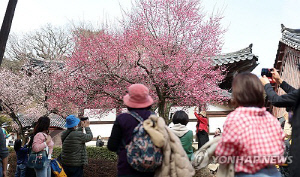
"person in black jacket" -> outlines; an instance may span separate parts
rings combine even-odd
[[[292,157],[292,162],[290,162],[288,172],[290,177],[297,177],[300,175],[300,171],[299,167],[300,163],[300,154],[299,152],[300,142],[300,94],[299,89],[296,89],[288,84],[287,82],[283,81],[278,73],[275,68],[273,68],[272,77],[276,82],[286,93],[286,94],[279,96],[273,89],[270,83],[268,77],[264,76],[260,79],[262,83],[264,86],[265,91],[271,104],[277,107],[285,107],[288,112],[290,111],[294,111],[294,113],[293,117],[290,121],[293,129],[292,132],[292,143],[289,150],[289,156]],[[298,65],[300,71],[300,66],[298,63]]]
[[[297,97],[298,98],[295,108],[292,120],[292,125],[293,129],[292,132],[292,143],[290,147],[290,154],[289,154],[292,158],[292,162],[293,163],[289,164],[290,177],[299,177],[300,175],[300,167],[299,169],[300,163],[300,153],[299,149],[300,145],[300,91],[299,94]]]
[[[279,96],[274,90],[271,85],[268,78],[265,76],[261,77],[260,79],[263,85],[269,101],[270,101],[273,106],[279,107],[283,107],[287,108],[287,111],[289,111],[293,109],[296,103],[299,91],[299,89],[295,89],[295,88],[291,86],[286,82],[281,79],[279,73],[277,72],[275,68],[274,67],[272,73],[272,77],[276,82],[276,83],[280,85],[280,87],[287,93]]]

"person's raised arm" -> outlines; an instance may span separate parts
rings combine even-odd
[[[271,70],[272,76],[272,77],[281,88],[287,93],[289,93],[295,91],[296,89],[290,85],[281,78],[279,74],[275,68],[273,68],[272,72]]]
[[[280,107],[293,107],[295,104],[297,100],[298,90],[294,90],[286,94],[282,95],[279,96],[274,90],[270,83],[269,84],[269,79],[265,76],[264,76],[260,78],[260,79],[263,85],[269,101],[270,101],[273,106]],[[283,83],[285,83],[284,81]]]
[[[274,68],[273,67],[271,72],[272,74],[272,80],[273,78],[276,82],[276,83],[280,85],[281,83],[282,85],[283,80],[280,76],[276,69]]]
[[[82,122],[82,126],[85,130],[86,133],[83,133],[83,136],[82,141],[84,142],[88,142],[92,140],[93,139],[93,135],[91,130],[89,126],[90,124],[89,120],[86,120]]]

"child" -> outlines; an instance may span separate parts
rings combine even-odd
[[[283,140],[285,135],[277,119],[268,112],[264,107],[264,88],[257,76],[250,73],[239,73],[234,79],[232,85],[232,102],[237,108],[227,116],[223,130],[222,137],[216,148],[215,155],[223,158],[221,163],[230,163],[230,159],[235,158],[235,176],[238,177],[280,177],[281,175],[274,165],[279,163],[280,159],[282,159],[284,150],[284,144]]]
[[[189,122],[189,118],[187,114],[183,111],[176,111],[173,117],[173,121],[174,125],[172,128],[173,132],[180,138],[181,143],[189,158],[190,161],[192,159],[193,151],[192,145],[193,141],[193,132],[186,127],[187,123]]]
[[[27,145],[28,143],[23,146],[21,148],[22,142],[20,139],[16,139],[14,145],[14,150],[16,151],[17,159],[17,165],[15,175],[15,177],[25,177],[26,175],[26,167],[28,159],[28,150]],[[28,142],[30,141],[30,137],[29,140]]]

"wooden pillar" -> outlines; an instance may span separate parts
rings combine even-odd
[[[0,67],[2,62],[5,50],[6,45],[10,31],[13,18],[15,10],[16,4],[17,4],[17,0],[9,0],[9,2],[6,11],[5,15],[0,32]]]

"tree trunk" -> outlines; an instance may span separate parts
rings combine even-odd
[[[122,113],[122,107],[121,106],[117,106],[116,109],[116,117],[120,114]]]
[[[17,115],[13,112],[10,112],[9,115],[17,124],[19,128],[17,131],[18,134],[23,141],[24,143],[25,139],[24,132],[22,124],[19,119]]]
[[[9,0],[9,2],[6,11],[5,15],[0,32],[0,67],[1,65],[4,54],[6,45],[10,31],[13,18],[15,10],[16,4],[17,4],[17,0]]]
[[[84,115],[84,108],[78,108],[78,117],[83,117]]]
[[[170,124],[172,120],[169,117],[170,109],[172,105],[173,104],[171,104],[167,102],[165,101],[167,100],[160,100],[158,104],[158,113],[160,117],[164,118],[165,121],[168,126]]]

